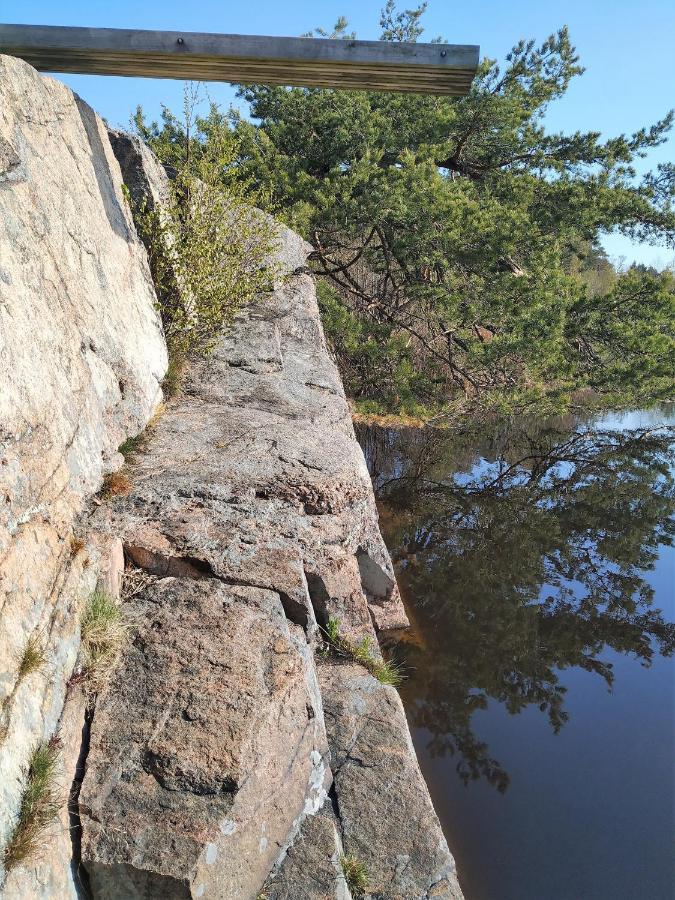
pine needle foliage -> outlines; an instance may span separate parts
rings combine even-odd
[[[313,243],[312,264],[331,290],[321,300],[326,329],[351,396],[379,411],[434,416],[438,407],[459,413],[522,411],[536,404],[541,412],[560,412],[574,403],[577,392],[590,388],[597,403],[606,406],[668,399],[675,391],[675,277],[636,265],[626,272],[613,269],[601,250],[601,238],[612,232],[672,249],[675,245],[675,165],[666,162],[641,175],[641,159],[668,139],[674,113],[633,133],[604,138],[599,132],[558,133],[546,128],[547,114],[584,73],[567,28],[540,42],[519,40],[502,61],[483,59],[468,95],[457,97],[243,85],[238,93],[250,106],[250,117],[236,122],[241,148],[240,168],[274,204],[278,216]],[[426,3],[398,12],[396,2],[388,0],[381,16],[383,41],[416,41],[422,33]],[[339,20],[334,34],[347,34],[347,22]]]

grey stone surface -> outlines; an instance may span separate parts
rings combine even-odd
[[[369,895],[380,900],[425,900],[429,898],[462,899],[454,861],[449,851],[416,759],[400,698],[394,688],[381,684],[358,665],[326,662],[318,668],[334,777],[334,788],[344,851],[364,862],[368,872]]]
[[[276,870],[272,873],[261,893],[268,900],[349,900],[350,894],[342,870],[340,860],[343,850],[338,829],[333,817],[325,812],[326,803],[320,813],[306,818],[297,837]]]
[[[162,165],[147,145],[137,137],[121,130],[108,129],[108,135],[113,152],[119,164],[123,181],[127,188],[132,202],[149,210],[166,205],[170,199],[169,179]]]
[[[183,396],[167,408],[146,451],[134,467],[132,492],[98,511],[99,527],[120,536],[138,565],[152,565],[158,574],[175,574],[176,559],[189,559],[219,577],[280,591],[289,610],[303,625],[315,616],[306,579],[330,583],[334,608],[347,632],[374,635],[357,556],[365,556],[389,578],[390,593],[373,598],[397,625],[407,622],[379,530],[371,485],[361,450],[356,440],[339,376],[328,354],[320,324],[313,281],[305,273],[291,278],[271,295],[240,314],[231,331],[208,358],[195,363],[187,377]]]
[[[191,366],[183,396],[169,404],[131,471],[132,491],[99,507],[92,522],[104,534],[121,535],[128,560],[158,577],[174,604],[160,625],[147,626],[162,604],[155,593],[131,613],[142,624],[133,650],[122,660],[117,685],[97,706],[81,803],[84,834],[83,859],[98,896],[113,897],[117,880],[130,897],[160,890],[188,896],[203,884],[207,896],[230,898],[255,896],[278,856],[294,841],[305,816],[317,809],[327,765],[319,739],[299,753],[290,739],[266,742],[268,757],[251,754],[253,735],[262,733],[260,721],[238,726],[248,691],[246,679],[268,652],[270,624],[289,629],[295,640],[294,666],[304,659],[305,690],[314,677],[313,647],[319,638],[316,617],[325,611],[308,584],[320,577],[349,634],[374,636],[356,554],[381,542],[370,482],[338,376],[324,345],[312,279],[297,274],[270,296],[244,311],[211,356]],[[233,674],[231,694],[210,705],[209,669],[192,657],[190,648],[201,647],[203,627],[224,650],[223,663]],[[206,610],[198,592],[208,591],[223,597],[235,593],[266,598],[264,610],[248,623],[251,603],[239,602],[229,619],[221,621]],[[319,690],[295,710],[287,697],[283,705],[293,729],[324,728]],[[199,759],[204,749],[227,760],[227,794],[210,791],[194,800],[207,779]],[[170,706],[167,740],[162,745],[161,784],[136,761],[156,757],[157,726]],[[201,726],[184,725],[172,698],[190,692],[199,710]],[[271,692],[256,699],[263,721],[278,720],[281,701]],[[202,837],[186,842],[181,835],[194,833],[189,814],[211,823]],[[178,612],[177,593],[186,608],[202,604],[195,620]],[[219,855],[206,865],[208,845],[216,845]],[[236,638],[234,624],[244,626],[248,642]],[[312,774],[299,761],[312,757],[317,765]],[[188,660],[185,677],[176,670],[177,660]],[[284,794],[272,773],[284,773]],[[160,689],[141,672],[155,672]],[[166,649],[176,645],[176,660]],[[211,749],[222,738],[222,751]]]
[[[130,495],[117,498],[96,512],[95,525],[122,537],[129,560],[162,578],[252,586],[278,596],[286,617],[303,629],[310,649],[317,640],[317,626],[330,615],[339,617],[341,632],[352,640],[374,635],[372,606],[376,601],[396,619],[400,602],[379,532],[372,490],[338,377],[324,346],[311,278],[300,273],[260,304],[243,311],[231,332],[208,359],[192,366],[182,397],[170,404],[133,471]],[[400,700],[394,688],[382,686],[360,666],[323,664],[320,668],[336,776],[334,787],[344,850],[364,859],[373,880],[373,898],[461,898],[452,861],[414,754]],[[335,826],[305,821],[297,837],[288,833],[289,851],[268,887],[288,896],[302,858],[311,859],[320,874],[302,884],[307,897],[339,896],[341,881],[330,882],[335,860]],[[94,765],[110,755],[104,747],[92,749]],[[271,366],[268,335],[274,333],[277,363]],[[230,887],[214,897],[247,896]],[[125,844],[122,856],[132,855]]]

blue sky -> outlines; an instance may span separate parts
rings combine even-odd
[[[551,130],[598,130],[607,136],[632,131],[654,122],[675,104],[675,75],[673,69],[673,48],[675,44],[675,4],[670,0],[570,0],[555,5],[537,0],[474,0],[470,3],[450,3],[446,0],[430,0],[423,41],[441,34],[451,42],[480,44],[482,55],[500,59],[519,38],[543,39],[562,25],[568,25],[587,72],[572,85],[567,95],[552,107],[546,121]],[[319,25],[329,28],[340,14],[346,15],[359,38],[377,38],[379,11],[385,0],[332,0],[318,4],[307,0],[251,0],[247,3],[220,0],[121,0],[101,2],[83,0],[0,0],[0,20],[5,22],[165,29],[284,35],[297,35]],[[181,105],[182,85],[175,81],[85,76],[60,76],[112,124],[125,126],[138,102],[152,115],[156,115],[162,102],[177,110]],[[666,247],[635,246],[622,237],[609,235],[604,242],[611,257],[639,260],[663,266],[675,263],[675,254]],[[675,138],[652,152],[644,167],[675,158]],[[234,100],[234,92],[228,85],[210,85],[211,97],[226,105]]]

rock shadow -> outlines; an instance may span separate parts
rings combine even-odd
[[[75,95],[75,101],[80,117],[85,129],[91,150],[92,165],[99,189],[104,208],[110,225],[114,232],[128,242],[132,241],[132,235],[128,226],[126,216],[120,204],[108,164],[105,146],[102,139],[96,114],[79,96]]]

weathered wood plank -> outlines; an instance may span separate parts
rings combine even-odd
[[[479,50],[477,46],[233,35],[185,32],[0,24],[0,53],[21,57],[40,71],[237,82],[248,82],[459,95],[468,91],[478,63]]]

